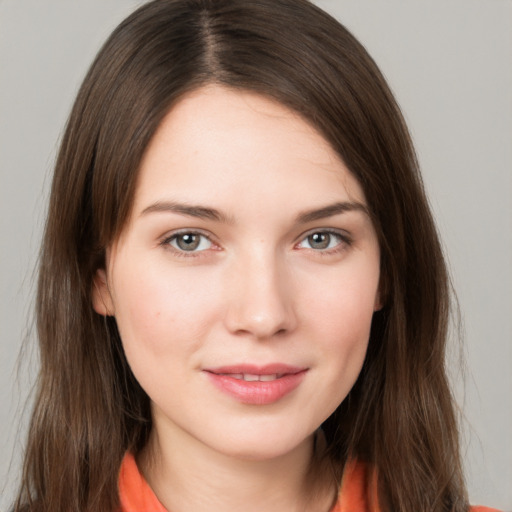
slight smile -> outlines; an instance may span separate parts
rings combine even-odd
[[[218,389],[241,403],[253,405],[267,405],[278,401],[299,387],[309,368],[298,367],[277,363],[260,367],[252,365],[237,365],[214,368],[208,368],[203,370]]]

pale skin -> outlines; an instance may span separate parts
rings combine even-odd
[[[139,467],[162,504],[171,512],[236,511],[328,511],[338,491],[329,478],[309,479],[315,431],[347,395],[360,372],[366,352],[372,316],[379,307],[380,252],[376,234],[367,212],[363,190],[335,152],[312,126],[284,106],[256,94],[210,85],[187,95],[169,111],[150,143],[142,162],[131,214],[119,238],[107,249],[107,267],[97,272],[92,296],[96,312],[116,317],[128,363],[152,402],[153,428],[148,445],[137,457]],[[212,384],[211,368],[249,364],[259,367],[277,363],[302,369],[299,385],[270,403],[247,403]]]

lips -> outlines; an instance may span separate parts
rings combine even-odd
[[[209,368],[203,370],[216,388],[225,394],[244,404],[265,405],[277,402],[292,392],[299,386],[306,374],[308,369],[278,363],[264,366],[243,365]]]
[[[239,380],[243,380],[247,382],[266,381],[272,381],[278,378],[282,378],[285,374],[270,374],[266,375],[251,374],[247,373],[247,374],[240,373],[236,374],[231,374],[228,373],[224,374],[220,374]]]

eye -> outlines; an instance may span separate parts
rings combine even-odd
[[[306,236],[298,245],[299,248],[313,249],[319,251],[324,251],[336,248],[344,243],[348,243],[348,240],[339,233],[323,230],[325,231],[316,231]]]
[[[212,242],[203,234],[192,232],[186,232],[182,233],[176,234],[164,241],[178,251],[183,252],[199,252],[212,248]]]

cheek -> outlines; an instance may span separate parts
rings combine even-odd
[[[340,303],[338,308],[332,307],[330,312],[325,312],[323,331],[321,346],[325,358],[330,364],[333,380],[344,384],[346,382],[351,387],[360,371],[364,360],[368,344],[373,312],[370,307],[358,308],[351,302],[348,307],[344,307],[344,303]]]
[[[361,370],[367,350],[378,287],[378,265],[365,267],[359,272],[352,272],[333,274],[324,283],[323,293],[317,293],[315,300],[308,300],[310,306],[307,310],[312,338],[321,354],[321,360],[325,362],[323,378],[327,389],[326,396],[331,408],[335,408],[346,396],[355,382]]]
[[[361,371],[367,352],[372,316],[372,309],[360,310],[347,309],[340,313],[339,309],[325,325],[324,337],[321,345],[322,357],[326,364],[321,378],[325,386],[325,400],[327,413],[325,418],[333,412],[347,396],[354,385]]]
[[[128,357],[132,354],[138,356],[168,357],[184,350],[193,350],[205,331],[214,305],[210,297],[209,287],[205,287],[200,275],[188,272],[170,272],[165,265],[132,266],[128,261],[125,266],[118,262],[117,273],[114,277],[114,302],[116,319],[125,350]]]
[[[309,281],[306,294],[310,298],[303,301],[308,304],[307,313],[311,319],[325,334],[325,338],[334,349],[342,344],[350,346],[354,344],[367,344],[372,320],[378,294],[379,272],[378,264],[373,265],[363,265],[326,275],[321,283]],[[323,284],[320,292],[318,288],[319,284]]]

